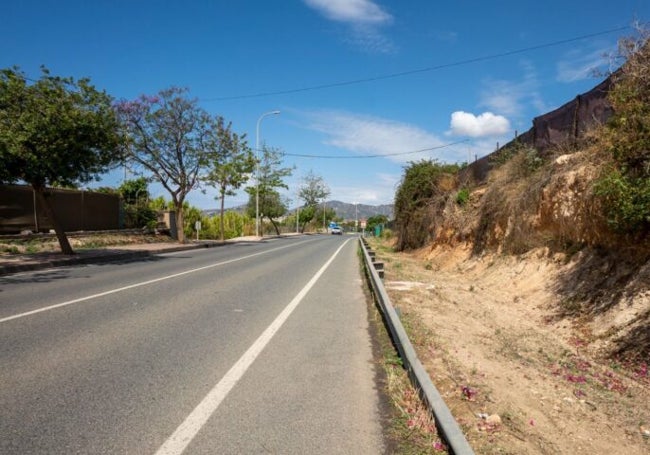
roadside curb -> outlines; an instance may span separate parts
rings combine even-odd
[[[0,265],[0,276],[22,272],[41,270],[51,268],[79,265],[96,264],[104,264],[114,262],[142,259],[160,254],[204,248],[210,248],[220,246],[223,244],[211,244],[204,243],[196,244],[180,245],[176,247],[171,247],[158,250],[150,249],[133,251],[97,250],[86,255],[81,254],[70,257],[64,257],[19,264],[14,264]]]
[[[39,260],[37,255],[29,262],[21,263],[0,265],[0,276],[23,272],[34,271],[52,268],[79,265],[98,264],[141,259],[167,253],[208,248],[214,248],[244,242],[262,242],[269,239],[288,237],[284,235],[277,236],[267,236],[255,239],[228,241],[193,241],[193,243],[179,244],[158,249],[154,248],[138,250],[120,250],[119,247],[85,251],[69,257],[64,256]]]

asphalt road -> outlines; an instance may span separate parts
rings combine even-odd
[[[150,260],[55,269],[0,277],[0,454],[59,453],[199,454],[308,453],[375,454],[385,452],[380,405],[355,240],[344,236],[317,236],[283,239],[162,255]]]

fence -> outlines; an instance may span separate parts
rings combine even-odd
[[[506,151],[516,143],[533,147],[542,155],[556,147],[564,145],[574,145],[590,130],[597,125],[605,123],[614,112],[607,98],[607,96],[612,84],[612,75],[587,92],[579,95],[571,101],[552,111],[537,117],[533,121],[533,127],[491,154],[473,162],[459,173],[461,181],[473,180],[480,183],[485,180],[490,169],[490,161],[500,153]]]
[[[86,191],[62,189],[48,189],[47,195],[53,210],[65,231],[101,230],[120,229],[123,223],[120,197],[115,195]],[[54,227],[51,222],[32,188],[28,186],[12,185],[2,185],[0,189],[0,234],[18,233],[25,230],[29,230],[33,232],[47,232]]]

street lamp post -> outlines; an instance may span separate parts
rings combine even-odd
[[[263,118],[270,115],[276,115],[281,113],[278,109],[274,111],[266,112],[260,116],[257,122],[256,129],[256,162],[257,166],[256,173],[256,237],[260,237],[260,233],[259,204],[259,165],[259,134],[260,124]]]

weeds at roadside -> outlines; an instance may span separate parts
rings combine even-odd
[[[403,455],[430,454],[438,454],[449,453],[439,437],[431,414],[420,398],[418,393],[412,386],[402,361],[388,333],[383,317],[372,296],[367,294],[370,308],[370,323],[374,326],[375,338],[381,350],[380,366],[385,374],[385,391],[391,406],[391,415],[388,431],[388,437],[391,447],[391,453]]]
[[[29,254],[33,254],[38,252],[39,250],[38,246],[33,244],[28,244],[25,248],[25,253]]]
[[[375,324],[380,325],[379,329],[383,355],[382,367],[386,375],[386,391],[391,402],[394,413],[390,430],[390,437],[397,445],[395,453],[404,455],[448,453],[446,449],[438,436],[434,421],[428,409],[410,383],[402,362],[389,338],[378,310],[375,308],[376,315]]]
[[[3,253],[14,254],[20,254],[21,252],[19,249],[19,248],[14,245],[9,245],[11,246],[4,246],[2,251]]]

